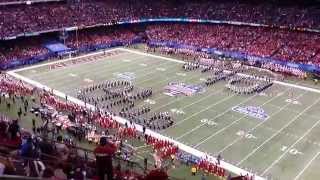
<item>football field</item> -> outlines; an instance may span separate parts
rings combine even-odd
[[[175,96],[166,95],[164,88],[170,83],[184,83],[190,85],[198,86],[203,83],[207,76],[199,71],[193,71],[189,72],[183,71],[181,61],[126,49],[118,48],[109,53],[95,57],[89,56],[76,60],[66,60],[33,66],[12,71],[11,73],[17,74],[64,93],[69,96],[76,97],[77,92],[82,88],[91,84],[103,82],[103,81],[129,77],[137,87],[146,88],[152,88],[154,93],[149,99],[139,102],[137,106],[149,105],[153,112],[169,112],[174,117],[174,125],[167,129],[158,132],[184,144],[214,156],[221,154],[223,160],[243,169],[247,170],[267,179],[292,180],[315,180],[320,176],[320,91],[306,89],[277,83],[260,94],[248,95],[239,95],[232,93],[225,88],[226,81],[222,81],[208,87],[202,87],[203,91],[192,96],[179,95]],[[262,115],[267,118],[263,118],[247,113],[247,109],[255,111],[258,115]]]

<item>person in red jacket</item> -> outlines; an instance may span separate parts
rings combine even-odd
[[[96,165],[97,173],[99,177],[99,180],[105,180],[105,174],[107,174],[107,180],[113,180],[113,175],[112,158],[116,152],[118,147],[117,146],[117,145],[110,142],[108,142],[106,137],[101,137],[100,140],[100,145],[95,148],[94,153],[96,157]]]

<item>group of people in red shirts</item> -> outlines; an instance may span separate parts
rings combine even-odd
[[[0,74],[0,88],[1,92],[6,92],[9,96],[12,95],[18,95],[22,96],[31,95],[33,92],[33,88],[29,86],[26,85],[21,81],[16,80],[10,77],[5,74],[1,74],[1,71]]]
[[[173,143],[166,140],[162,140],[148,135],[145,136],[146,144],[151,145],[153,149],[157,151],[161,159],[165,159],[171,157],[169,156],[175,155],[177,154],[179,150],[178,146],[174,145]]]
[[[120,139],[135,138],[140,138],[143,134],[139,134],[137,130],[133,125],[129,125],[121,126],[112,116],[108,115],[102,115],[97,112],[91,112],[90,115],[98,123],[104,128],[109,129],[117,129],[116,137]],[[107,176],[113,176],[112,172],[107,171],[112,164],[112,155],[116,152],[118,148],[118,144],[114,144],[108,141],[103,135],[100,140],[100,145],[98,145],[94,152],[95,152],[97,159],[97,167],[99,176],[105,176],[102,172],[106,172]],[[157,156],[162,160],[167,159],[177,154],[179,150],[178,146],[171,142],[167,140],[163,140],[156,137],[150,135],[144,134],[145,139],[145,143],[153,148],[157,152]],[[84,111],[88,111],[84,107],[70,102],[66,102],[55,97],[51,92],[47,92],[37,91],[42,103],[47,104],[59,110],[66,111],[70,111],[76,113],[81,113]],[[21,82],[20,80],[18,84],[17,81],[13,79],[7,79],[2,78],[0,81],[0,89],[6,92],[18,92],[22,95],[32,95],[33,89],[25,85]],[[225,176],[226,171],[218,165],[205,160],[201,160],[197,166],[200,169],[222,177]]]
[[[225,177],[226,175],[226,170],[223,168],[218,164],[216,164],[207,160],[200,160],[197,165],[197,167],[198,169],[220,177]]]

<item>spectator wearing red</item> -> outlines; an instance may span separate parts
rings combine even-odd
[[[160,169],[157,169],[150,171],[148,175],[145,178],[145,180],[167,180],[168,178],[168,176],[166,172],[164,171],[166,170]]]
[[[96,157],[96,167],[97,173],[99,177],[99,180],[105,180],[105,174],[107,174],[107,180],[113,180],[113,175],[112,158],[116,152],[117,150],[117,145],[116,145],[112,143],[108,142],[106,137],[101,137],[100,140],[100,145],[95,148],[94,153]]]

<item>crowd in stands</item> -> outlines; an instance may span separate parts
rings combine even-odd
[[[146,35],[149,42],[170,42],[204,48],[217,48],[218,50],[233,51],[257,56],[298,63],[319,65],[320,61],[320,47],[318,42],[320,41],[320,35],[316,33],[299,32],[267,28],[225,25],[184,24],[175,24],[167,23],[165,24],[158,24],[148,25],[144,27],[136,26],[118,26],[110,28],[97,28],[70,32],[65,42],[68,47],[74,49],[91,49],[94,47],[105,44],[110,44],[116,41],[125,44],[129,44],[136,38]],[[4,63],[19,60],[27,59],[33,57],[47,54],[49,51],[43,47],[43,39],[35,37],[30,39],[26,38],[12,41],[3,41],[0,47],[0,62]],[[266,63],[263,67],[277,72],[281,71],[301,77],[305,76],[302,71],[285,67],[276,66]],[[189,51],[181,49],[179,53],[188,55]]]
[[[234,51],[264,57],[271,57],[275,59],[284,60],[307,64],[319,64],[320,60],[318,55],[320,52],[320,47],[318,43],[320,39],[320,34],[296,32],[276,29],[251,27],[242,27],[226,25],[213,25],[191,24],[161,24],[159,25],[151,25],[147,27],[147,32],[149,40],[157,41],[174,42],[181,44],[205,48],[216,48],[222,50]]]
[[[73,32],[69,35],[65,42],[66,46],[70,48],[75,50],[80,48],[85,49],[90,49],[94,47],[99,45],[110,44],[115,41],[119,43],[125,44],[129,44],[138,36],[132,29],[116,28],[117,29],[106,29],[86,30],[77,32]],[[37,56],[45,55],[49,53],[48,49],[44,47],[46,37],[37,38],[39,37],[35,37],[30,39],[26,38],[16,40],[0,42],[0,63],[9,63],[17,60],[22,61]]]
[[[33,38],[32,40],[26,39],[19,39],[18,41],[8,42],[0,42],[0,62],[3,63],[10,62],[18,60],[20,61],[26,59],[36,56],[46,55],[49,51],[41,45],[41,40],[37,38]]]
[[[134,20],[144,18],[178,18],[184,17],[215,20],[236,21],[251,23],[258,23],[271,25],[295,27],[320,28],[320,13],[315,7],[283,6],[278,6],[267,3],[253,4],[240,3],[233,1],[229,2],[213,1],[193,1],[186,3],[176,3],[169,1],[162,0],[154,2],[146,0],[132,1],[123,1],[111,0],[107,1],[97,0],[88,0],[79,2],[66,2],[56,3],[56,2],[44,4],[43,3],[26,6],[26,5],[0,7],[0,37],[13,36],[23,33],[47,30],[66,27],[80,26],[111,23],[118,21],[129,20]]]
[[[88,48],[104,44],[110,44],[115,41],[120,42],[124,44],[129,44],[133,39],[137,37],[137,34],[132,31],[131,29],[120,28],[116,28],[114,29],[101,29],[89,30],[79,31],[78,33],[74,32],[71,35],[68,39],[66,44],[68,47],[76,49],[77,48]]]
[[[88,111],[84,108],[70,102],[66,102],[53,96],[50,92],[46,92],[28,85],[9,76],[1,74],[0,79],[0,89],[2,93],[0,97],[0,105],[5,104],[9,111],[15,103],[24,104],[24,108],[18,110],[19,117],[18,119],[13,120],[4,116],[0,116],[0,175],[5,174],[18,175],[47,178],[64,180],[73,178],[81,180],[87,178],[99,179],[105,174],[110,177],[119,177],[115,179],[147,179],[160,180],[169,179],[162,167],[161,162],[165,159],[172,158],[179,152],[178,147],[168,141],[159,139],[145,134],[138,133],[133,126],[128,124],[121,126],[110,116],[104,116],[97,112]],[[33,128],[33,132],[24,130],[20,127],[19,122],[24,120],[26,113],[38,103],[43,106],[48,106],[61,112],[71,112],[81,119],[86,113],[87,121],[96,122],[104,126],[106,134],[100,137],[100,142],[93,152],[95,159],[91,159],[79,152],[84,150],[74,146],[71,140],[60,135],[57,127],[53,129],[57,132],[54,140],[51,140],[49,135],[48,120],[47,113],[40,115],[43,124],[36,128]],[[117,166],[112,165],[114,160],[114,156],[119,153],[125,153],[123,143],[121,138],[134,138],[144,141],[153,148],[156,161],[155,170],[151,170],[146,176],[142,175],[130,170],[123,171],[119,166],[124,165],[119,162]],[[31,95],[40,96],[40,100],[32,99],[28,99]],[[112,128],[115,132],[111,134]],[[159,174],[163,178],[158,178]]]
[[[292,27],[320,28],[320,13],[312,7],[282,6],[275,6],[268,3],[249,4],[232,1],[227,3],[218,1],[191,1],[187,3],[180,3],[178,7],[175,2],[162,0],[155,2],[143,0],[137,2],[125,1],[114,1],[90,0],[88,1],[54,2],[29,5],[11,5],[0,7],[0,38],[31,32],[75,26],[86,26],[109,23],[125,20],[135,20],[143,18],[172,17],[185,17],[258,23],[279,26],[284,25]],[[147,32],[149,40],[177,42],[181,44],[207,48],[216,48],[222,50],[235,51],[258,56],[307,64],[320,64],[320,48],[319,44],[320,36],[314,33],[299,32],[276,28],[264,28],[244,26],[214,25],[182,24],[147,25]],[[104,29],[82,30],[78,32],[72,32],[66,41],[66,45],[72,48],[89,48],[101,44],[107,44],[115,40],[127,44],[138,35],[130,28],[121,28],[108,30]],[[12,43],[5,42],[0,44],[0,62],[11,62],[16,60],[27,59],[34,56],[47,54],[48,50],[42,47],[40,40],[17,40]]]

